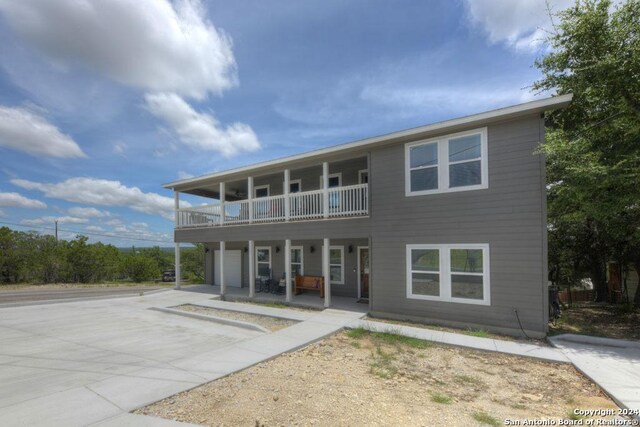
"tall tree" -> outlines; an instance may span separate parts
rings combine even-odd
[[[586,263],[585,268],[597,289],[598,300],[608,299],[605,264],[614,258],[640,267],[640,20],[640,0],[629,0],[614,8],[609,0],[584,0],[557,14],[559,21],[549,39],[550,53],[535,62],[544,77],[534,84],[534,89],[562,94],[573,93],[573,100],[568,109],[548,114],[549,130],[544,149],[548,159],[549,198],[549,219],[551,229],[560,234],[565,233],[577,238],[551,239],[549,243],[562,245],[551,253],[573,250],[567,242],[582,241],[582,248],[576,256],[579,261]],[[634,298],[640,305],[640,289]]]

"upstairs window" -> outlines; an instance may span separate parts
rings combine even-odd
[[[488,188],[487,155],[487,135],[486,128],[408,144],[405,148],[405,160],[406,164],[405,177],[405,187],[407,196],[470,190]]]

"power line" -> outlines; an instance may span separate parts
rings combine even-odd
[[[115,234],[106,234],[66,229],[57,228],[57,231],[61,231],[91,236],[96,236],[114,238],[130,240],[135,241],[145,241],[159,243],[171,244],[174,242],[158,240],[146,238],[137,238]],[[0,224],[4,224],[9,225],[31,229],[54,230],[55,231],[56,229],[52,227],[40,226],[34,226],[26,225],[15,223],[0,221]]]

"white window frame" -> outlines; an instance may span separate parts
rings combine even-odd
[[[443,193],[478,190],[488,188],[488,158],[487,127],[472,130],[419,141],[405,144],[405,193],[406,197]],[[461,161],[449,162],[449,140],[477,134],[480,134],[481,138],[481,184],[455,187],[449,187],[449,168],[450,164],[464,163],[471,160]],[[438,188],[429,190],[411,191],[411,148],[429,144],[437,144],[438,161],[436,165],[429,167],[437,167],[438,171]]]
[[[369,170],[368,169],[358,170],[358,184],[363,184],[362,177],[365,173],[366,173],[368,177],[368,174]]]
[[[340,172],[336,173],[330,174],[328,176],[328,181],[332,178],[338,177],[339,181],[338,187],[328,187],[331,188],[337,188],[342,187],[342,173]],[[323,177],[321,174],[319,178],[320,182],[320,188],[323,189]]]
[[[289,180],[289,193],[291,194],[295,194],[291,192],[291,185],[297,183],[299,188],[298,192],[302,192],[302,180],[300,179]],[[284,186],[284,181],[283,183],[283,188]]]
[[[255,249],[254,260],[255,258],[255,273],[258,278],[257,274],[259,271],[259,264],[265,264],[265,262],[260,262],[258,261],[258,257],[257,255],[259,250],[268,250],[269,252],[269,268],[271,275],[273,275],[272,264],[273,259],[272,258],[273,253],[272,250],[271,246],[256,246]],[[273,279],[273,277],[270,278]]]
[[[291,246],[291,251],[298,250],[300,250],[301,255],[300,262],[300,274],[304,276],[304,247],[302,246]],[[292,261],[294,257],[290,256],[291,262],[291,267],[295,264],[298,264]],[[292,268],[291,269],[292,273],[292,277],[293,275],[293,268]]]
[[[341,265],[340,263],[341,271],[341,276],[340,281],[331,281],[331,284],[341,285],[345,285],[345,263],[344,246],[334,245],[330,245],[328,250],[340,250],[341,254]],[[332,266],[336,266],[339,264],[331,264],[330,260],[331,258],[329,252],[329,272]]]
[[[415,299],[458,303],[480,305],[490,305],[490,248],[489,244],[448,244],[444,245],[422,244],[410,244],[406,246],[406,297],[409,299]],[[455,297],[451,297],[451,274],[466,274],[451,271],[450,251],[458,249],[481,249],[483,252],[483,300],[478,300]],[[439,250],[439,263],[440,289],[439,296],[412,294],[412,258],[411,253],[413,249],[434,250]]]
[[[257,190],[262,189],[267,189],[267,196],[264,197],[269,197],[270,195],[270,186],[271,185],[267,184],[265,185],[254,186],[254,192],[253,197],[255,198],[259,198],[255,195],[257,195]],[[261,196],[260,198],[262,198]]]

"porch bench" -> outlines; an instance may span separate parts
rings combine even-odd
[[[314,290],[320,292],[320,297],[324,299],[324,278],[321,276],[303,276],[297,275],[295,279],[295,294],[297,295],[301,293],[305,290]]]

